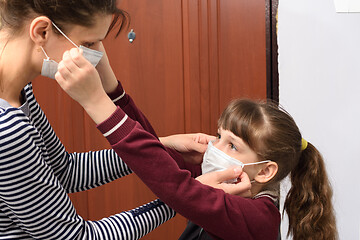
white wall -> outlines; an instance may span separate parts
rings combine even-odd
[[[333,0],[279,0],[278,30],[280,93],[280,102],[291,114],[295,119],[305,138],[316,146],[324,156],[334,191],[334,201],[340,240],[358,240],[360,229],[360,186],[359,182],[360,174],[360,13],[336,13]],[[283,239],[285,239],[287,226],[282,225]]]

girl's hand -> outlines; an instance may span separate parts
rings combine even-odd
[[[82,49],[73,48],[64,52],[63,57],[58,66],[58,71],[55,76],[56,80],[66,93],[76,101],[83,106],[96,102],[98,98],[101,98],[104,93],[101,83],[99,75],[96,70],[82,55]]]
[[[100,42],[99,49],[100,52],[101,50],[104,54],[102,58],[96,67],[101,79],[103,87],[106,93],[110,93],[114,91],[118,85],[118,82],[116,77],[111,67],[107,56],[106,51],[102,43],[103,42]]]
[[[201,133],[195,134],[178,134],[165,137],[161,137],[159,138],[162,144],[167,147],[176,150],[181,153],[185,161],[194,164],[200,164],[202,161],[203,155],[207,148],[209,141],[214,140],[216,137]]]
[[[231,167],[223,171],[219,171],[207,173],[200,176],[195,179],[206,185],[219,189],[221,189],[228,194],[237,195],[248,198],[251,197],[251,183],[249,178],[247,174],[243,172],[241,167]],[[238,178],[238,183],[225,183],[226,181]]]
[[[72,48],[64,53],[63,57],[58,66],[58,71],[54,77],[63,90],[72,98],[80,104],[97,124],[103,121],[111,115],[116,110],[116,106],[112,102],[103,89],[101,81],[98,73],[91,63],[82,56],[82,51],[76,48]]]

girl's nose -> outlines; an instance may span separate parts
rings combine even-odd
[[[224,146],[223,141],[220,140],[222,139],[217,139],[213,142],[213,146],[222,151],[224,150]]]

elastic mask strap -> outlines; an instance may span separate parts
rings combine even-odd
[[[52,22],[52,24],[62,35],[76,47],[79,48],[75,43],[62,32],[59,27],[58,28],[54,22]]]
[[[262,161],[253,163],[250,163],[244,164],[244,166],[249,165],[254,165],[264,163],[271,162],[271,160],[266,160]],[[251,184],[256,182],[255,178],[254,180],[251,180],[250,182]]]
[[[40,46],[40,47],[47,59],[48,61],[50,59],[48,55],[46,53],[42,46]]]
[[[264,163],[271,162],[271,160],[266,160],[262,161],[253,163],[247,163],[243,165],[245,166],[250,165],[254,165]]]

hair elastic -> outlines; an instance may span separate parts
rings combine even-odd
[[[308,144],[308,142],[303,138],[302,137],[301,151],[305,150],[307,148]]]

